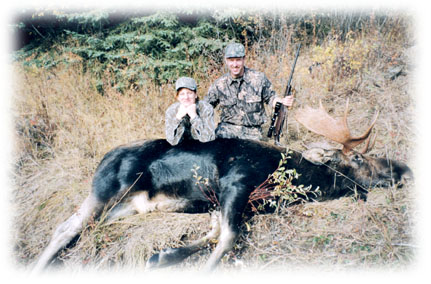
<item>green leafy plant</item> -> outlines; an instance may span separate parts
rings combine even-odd
[[[244,43],[247,48],[254,46],[270,52],[283,51],[292,43],[300,41],[306,44],[321,42],[337,29],[342,33],[336,37],[344,41],[351,41],[354,31],[363,32],[370,21],[381,24],[381,29],[386,27],[385,22],[391,22],[384,17],[347,13],[343,17],[328,13],[310,13],[301,15],[293,12],[255,11],[241,11],[233,9],[216,10],[205,13],[197,10],[178,10],[170,12],[164,11],[150,12],[146,11],[126,12],[103,10],[74,12],[39,10],[15,23],[13,28],[32,40],[14,54],[15,59],[30,67],[50,69],[63,65],[78,64],[87,72],[94,74],[97,79],[94,87],[101,95],[109,87],[114,87],[118,92],[122,93],[129,89],[138,90],[143,89],[147,81],[156,85],[171,84],[180,76],[194,76],[198,81],[211,77],[211,71],[219,67],[223,59],[222,53],[225,46],[229,41],[238,41]],[[360,60],[368,54],[369,48],[364,50],[359,46],[352,46],[345,53],[345,59],[340,66],[342,73],[363,71],[365,67]],[[327,47],[313,57],[333,63],[339,56]]]
[[[267,179],[250,194],[249,203],[254,211],[264,210],[265,206],[274,207],[277,212],[281,205],[289,205],[295,203],[300,203],[312,200],[313,196],[317,198],[321,193],[318,187],[313,189],[312,185],[306,187],[303,185],[295,185],[293,181],[301,175],[294,169],[289,169],[286,167],[290,152],[287,149],[286,153],[282,153],[282,158],[279,163],[278,167]]]

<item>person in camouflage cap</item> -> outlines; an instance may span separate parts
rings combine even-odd
[[[176,145],[185,139],[195,139],[201,142],[207,142],[215,139],[215,133],[214,110],[212,106],[208,103],[203,101],[199,101],[197,97],[197,85],[194,79],[189,77],[180,77],[176,82],[176,98],[178,101],[170,106],[166,111],[165,124],[166,140],[172,145]]]
[[[293,104],[293,96],[282,98],[276,95],[271,83],[263,73],[249,68],[245,66],[245,49],[243,45],[238,43],[230,43],[225,50],[225,63],[228,67],[229,71],[214,82],[210,87],[204,101],[210,103],[214,108],[220,105],[220,122],[216,130],[216,136],[224,138],[235,138],[259,140],[263,139],[262,132],[262,125],[267,121],[267,117],[264,106],[265,103],[273,107],[279,102],[288,107]]]

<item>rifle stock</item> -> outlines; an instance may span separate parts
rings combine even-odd
[[[279,143],[280,136],[282,132],[282,128],[286,119],[287,115],[287,108],[283,105],[281,103],[277,103],[280,104],[280,107],[277,121],[276,122],[275,127],[274,138],[276,143]]]

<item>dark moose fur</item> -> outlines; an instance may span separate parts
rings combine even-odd
[[[105,202],[121,193],[120,190],[129,187],[134,184],[130,191],[148,190],[150,198],[159,192],[175,197],[184,197],[192,202],[185,212],[189,213],[204,212],[211,204],[198,187],[192,169],[198,166],[200,176],[209,178],[210,187],[214,189],[222,206],[227,202],[236,202],[237,210],[241,212],[248,200],[249,194],[271,174],[275,171],[286,149],[261,142],[237,139],[219,139],[204,144],[194,140],[188,140],[176,146],[172,146],[162,139],[143,142],[144,144],[133,146],[120,146],[107,153],[99,165],[94,176],[92,189],[95,194],[101,201]],[[294,169],[300,174],[299,179],[292,181],[296,184],[319,186],[322,193],[319,201],[333,199],[352,194],[357,190],[365,195],[367,188],[379,185],[388,186],[393,182],[398,182],[402,176],[409,171],[408,167],[402,163],[382,158],[377,160],[379,165],[390,166],[393,171],[376,173],[372,177],[372,167],[361,154],[355,154],[350,160],[350,164],[346,163],[340,151],[335,151],[335,156],[333,160],[324,165],[317,165],[306,160],[298,152],[291,152],[285,168]]]

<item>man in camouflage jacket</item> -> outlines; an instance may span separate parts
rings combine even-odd
[[[245,49],[242,44],[234,43],[228,45],[225,50],[225,62],[230,72],[225,74],[214,82],[210,87],[204,101],[209,103],[215,108],[218,104],[220,107],[220,122],[216,130],[216,136],[226,138],[237,138],[259,140],[263,139],[261,126],[267,121],[267,116],[265,112],[264,103],[274,107],[277,101],[287,106],[293,105],[293,96],[282,98],[277,96],[268,78],[261,72],[245,67]]]

